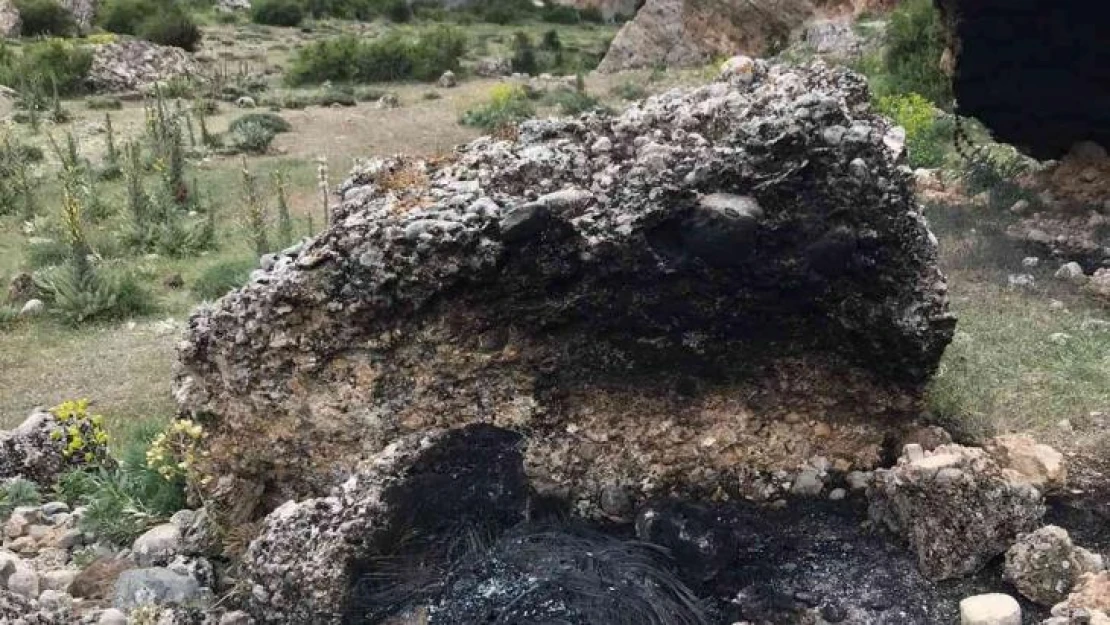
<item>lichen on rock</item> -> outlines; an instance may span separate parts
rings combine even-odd
[[[485,421],[524,433],[528,473],[535,483],[576,500],[579,512],[594,513],[600,492],[615,484],[638,498],[671,492],[774,497],[774,482],[757,476],[796,468],[813,455],[864,470],[877,463],[884,438],[918,410],[922,391],[954,329],[933,238],[915,204],[909,171],[884,141],[890,125],[870,112],[865,79],[845,69],[772,67],[757,61],[750,76],[656,96],[620,114],[525,122],[514,141],[482,137],[443,160],[377,159],[363,164],[346,183],[330,229],[256,273],[253,283],[194,313],[181,346],[174,390],[182,411],[206,422],[208,483],[202,485],[212,513],[232,527],[293,498],[320,495],[347,478],[358,464],[404,434]]]

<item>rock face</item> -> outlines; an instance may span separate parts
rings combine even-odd
[[[61,5],[69,11],[73,16],[81,32],[87,32],[92,26],[95,20],[100,3],[99,0],[62,0]]]
[[[652,98],[621,115],[525,122],[515,142],[482,137],[436,165],[396,158],[366,163],[342,188],[345,200],[334,213],[335,226],[292,256],[282,256],[252,284],[195,313],[180,349],[175,391],[181,410],[205,422],[208,453],[202,472],[219,477],[204,487],[211,512],[234,524],[254,517],[291,498],[326,493],[364,459],[404,434],[483,421],[528,432],[526,459],[530,477],[573,498],[589,514],[606,486],[628,486],[633,499],[670,492],[714,492],[718,487],[764,497],[775,493],[749,490],[757,475],[800,467],[807,458],[822,455],[848,470],[876,465],[883,439],[912,413],[953,329],[933,239],[916,209],[908,173],[882,142],[890,127],[869,112],[864,79],[843,69],[772,69],[760,64],[742,84],[718,83]]]
[[[243,564],[251,585],[252,614],[262,623],[337,623],[354,608],[351,594],[365,566],[384,555],[395,555],[398,543],[407,535],[434,537],[441,529],[468,518],[503,530],[523,520],[528,498],[528,484],[524,477],[519,436],[491,427],[478,425],[450,432],[436,432],[408,437],[389,446],[360,472],[351,477],[333,496],[284,505],[266,517],[260,536],[252,542]]]
[[[103,91],[127,91],[144,89],[158,82],[177,77],[200,76],[199,68],[191,55],[179,48],[159,45],[143,40],[127,40],[95,46],[88,79],[92,88]]]
[[[1066,485],[1067,471],[1063,454],[1047,445],[1038,443],[1029,435],[1003,435],[988,441],[987,450],[1004,471],[1011,473],[1014,478],[1026,481],[1045,493],[1060,490]]]
[[[984,450],[956,445],[944,445],[929,453],[918,451],[917,457],[902,456],[893,468],[876,470],[868,493],[871,517],[906,539],[917,556],[919,570],[930,579],[941,580],[971,574],[982,568],[988,561],[1007,550],[1019,534],[1036,528],[1045,511],[1042,495],[1034,486],[1002,470]]]
[[[54,433],[63,430],[63,426],[50,412],[36,411],[14,430],[0,431],[0,479],[19,477],[30,480],[47,487],[53,484],[57,475],[68,468],[82,464],[82,458],[76,456],[66,457],[65,452],[66,442],[61,437],[55,438]],[[97,451],[94,445],[90,444],[89,450],[100,457],[107,448]]]
[[[1073,544],[1066,530],[1050,525],[1020,536],[1018,541],[1005,553],[1005,576],[1023,596],[1039,604],[1050,606],[1065,599],[1082,574],[1102,571],[1103,565],[1101,557]]]
[[[807,21],[816,15],[857,14],[864,11],[889,9],[896,3],[889,0],[856,0],[849,2],[842,0],[775,0],[756,2],[730,2],[726,0],[647,0],[634,18],[619,31],[598,69],[604,73],[629,69],[662,66],[690,66],[702,64],[715,57],[742,54],[760,56],[784,46],[801,32]],[[828,28],[818,27],[824,40],[828,40]]]
[[[0,36],[7,38],[14,38],[20,35],[22,22],[19,12],[12,0],[0,0]]]

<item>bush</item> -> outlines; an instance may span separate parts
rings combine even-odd
[[[54,239],[32,238],[26,248],[26,261],[30,268],[35,269],[63,264],[69,258],[69,249],[67,245]]]
[[[86,88],[85,81],[92,63],[92,53],[87,47],[79,46],[70,41],[61,39],[51,39],[22,46],[22,52],[18,53],[0,43],[0,84],[17,86],[21,91],[38,93],[24,93],[40,100],[55,87],[60,95],[68,95],[81,92]]]
[[[466,111],[460,121],[465,125],[473,126],[489,130],[494,130],[517,123],[535,116],[535,111],[523,87],[508,85],[498,85],[492,89],[489,102],[477,108]]]
[[[232,131],[228,133],[227,143],[231,150],[238,153],[263,154],[268,151],[276,133],[263,123],[257,120],[249,120],[240,124]]]
[[[460,30],[451,27],[441,26],[422,31],[412,38],[396,31],[374,40],[364,40],[349,34],[316,42],[300,49],[294,57],[287,79],[293,86],[328,81],[343,82],[380,82],[411,78],[422,80],[434,80],[447,70],[458,71],[459,60],[465,51],[466,39]]]
[[[67,37],[76,34],[78,28],[72,13],[55,0],[16,0],[15,5],[18,11],[22,22],[21,33],[24,37],[41,36]]]
[[[482,21],[502,25],[520,21],[536,14],[536,8],[531,0],[479,0],[469,5],[469,11]]]
[[[251,272],[257,265],[252,259],[244,261],[227,261],[208,267],[196,280],[192,288],[194,295],[203,300],[214,300],[247,283]]]
[[[157,44],[177,47],[191,52],[195,50],[202,37],[202,33],[193,18],[183,10],[178,8],[174,8],[159,14],[153,15],[144,20],[139,27],[137,35],[142,38]]]
[[[231,122],[229,126],[229,132],[236,132],[243,126],[249,124],[258,124],[266,128],[275,134],[291,131],[292,127],[285,119],[274,113],[263,112],[259,113],[251,113],[240,116]]]
[[[53,309],[65,321],[75,325],[89,321],[124,319],[148,314],[154,310],[152,295],[130,274],[117,274],[80,268],[76,263],[68,263],[39,273],[35,275],[36,285],[42,294],[54,304]]]
[[[553,3],[545,6],[541,14],[541,19],[546,22],[552,23],[573,25],[579,23],[582,19],[579,11],[572,6]]]
[[[952,97],[951,82],[941,69],[939,64],[945,45],[944,30],[940,17],[931,0],[908,0],[901,3],[891,15],[887,29],[887,44],[884,61],[889,87],[896,93],[919,93],[941,108],[950,108]]]
[[[251,5],[251,19],[256,23],[277,26],[284,26],[291,27],[299,25],[303,19],[304,15],[302,4],[299,0],[254,0]]]
[[[388,0],[384,12],[385,16],[392,22],[403,23],[411,21],[413,17],[413,11],[407,0]]]
[[[625,100],[631,101],[644,99],[648,94],[647,90],[641,86],[633,82],[628,82],[620,83],[614,86],[610,90],[611,94]]]
[[[605,19],[603,14],[599,7],[595,6],[589,6],[582,8],[579,12],[579,16],[582,22],[599,23],[597,24],[604,23]]]
[[[33,506],[42,504],[42,498],[35,483],[25,479],[16,477],[0,486],[0,521],[7,519],[15,508],[23,506]]]
[[[122,102],[118,97],[103,95],[101,96],[91,96],[85,99],[86,107],[91,110],[120,110],[123,106]]]
[[[153,0],[108,0],[101,7],[99,17],[99,24],[104,30],[114,33],[137,35],[142,24],[158,13],[158,6]]]
[[[880,98],[877,109],[891,118],[906,131],[907,158],[911,166],[933,168],[942,165],[953,139],[951,124],[943,122],[942,113],[936,109],[930,101],[915,92],[905,95],[890,95]]]
[[[604,111],[608,108],[601,104],[599,99],[579,90],[560,89],[550,93],[546,98],[547,103],[557,106],[561,115],[577,115],[589,111]]]
[[[317,94],[313,102],[319,106],[331,106],[335,105],[347,107],[357,105],[357,100],[353,92],[337,87],[331,87]]]
[[[514,34],[512,49],[513,49],[513,55],[511,59],[511,64],[513,72],[518,72],[528,74],[537,74],[539,66],[537,61],[535,47],[527,33],[523,32],[518,32]]]

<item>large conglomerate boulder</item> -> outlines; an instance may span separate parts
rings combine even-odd
[[[843,68],[770,68],[758,61],[722,82],[668,92],[617,114],[525,122],[515,140],[480,138],[443,160],[378,159],[363,164],[344,185],[331,227],[304,247],[287,251],[245,287],[194,313],[181,346],[174,390],[182,411],[205,423],[207,452],[198,470],[214,478],[198,485],[220,521],[237,525],[294,498],[323,493],[400,435],[485,421],[525,433],[527,472],[539,487],[572,498],[581,512],[596,512],[599,492],[616,485],[635,499],[669,493],[772,497],[784,481],[761,477],[798,468],[817,455],[843,470],[875,466],[886,437],[918,412],[921,393],[954,329],[933,238],[920,214],[889,123],[871,113],[865,80]]]

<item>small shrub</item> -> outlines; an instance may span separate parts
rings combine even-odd
[[[331,106],[335,105],[347,107],[357,105],[357,101],[353,93],[336,87],[332,87],[321,92],[315,98],[315,104],[322,106]]]
[[[116,274],[79,268],[74,263],[66,263],[49,272],[36,274],[36,285],[43,294],[54,303],[53,310],[65,321],[74,325],[97,320],[124,319],[150,314],[154,309],[152,295],[130,274]]]
[[[630,81],[617,84],[610,89],[610,93],[615,96],[625,100],[631,101],[644,99],[648,94],[647,90],[641,86]]]
[[[204,300],[214,300],[247,283],[251,271],[257,266],[253,259],[243,261],[227,261],[207,267],[193,283],[192,291],[197,298]]]
[[[582,20],[579,10],[572,6],[552,3],[544,7],[540,18],[545,22],[570,25],[577,24]]]
[[[0,84],[17,85],[24,97],[29,97],[40,105],[49,101],[46,95],[53,87],[61,96],[79,93],[85,89],[85,81],[92,63],[92,53],[88,48],[63,39],[51,39],[22,46],[21,53],[17,53],[0,43]]]
[[[27,37],[42,36],[65,37],[77,34],[77,25],[72,13],[55,0],[16,0],[15,5],[21,19],[21,34]]]
[[[904,95],[890,95],[880,98],[877,109],[891,118],[906,130],[906,142],[908,161],[914,167],[939,167],[944,161],[948,148],[952,143],[951,124],[942,123],[943,114],[935,108],[931,102],[919,94],[912,93]]]
[[[413,12],[412,8],[409,4],[408,0],[387,0],[384,12],[385,16],[391,21],[397,23],[405,23],[411,21],[413,17]]]
[[[539,68],[534,45],[527,33],[523,32],[516,32],[514,36],[512,50],[513,48],[513,55],[511,59],[512,71],[528,74],[536,74]]]
[[[276,134],[291,131],[292,127],[287,120],[276,114],[267,112],[251,113],[240,116],[231,122],[229,126],[229,132],[237,132],[242,126],[250,124],[258,124]]]
[[[161,45],[177,47],[191,52],[195,50],[202,37],[199,27],[190,15],[180,8],[174,8],[159,14],[149,17],[140,24],[137,34],[139,37]]]
[[[366,86],[360,86],[355,88],[352,92],[353,97],[358,101],[365,102],[376,102],[386,95],[388,92],[379,88]]]
[[[85,101],[86,107],[91,110],[119,110],[123,108],[122,102],[118,97],[105,95],[100,95],[96,96],[89,96]]]
[[[109,435],[104,428],[104,420],[102,415],[89,413],[89,401],[84,399],[63,402],[49,410],[62,427],[51,432],[51,438],[64,443],[63,456],[70,462],[87,466],[111,466],[112,462],[108,454]]]
[[[59,265],[63,264],[69,258],[69,247],[64,243],[55,239],[35,238],[30,240],[26,248],[26,262],[33,269]]]
[[[604,16],[600,8],[596,6],[588,6],[583,8],[579,11],[580,21],[600,24],[605,22]]]
[[[366,40],[350,35],[321,40],[299,49],[294,57],[286,79],[293,86],[329,81],[345,83],[350,82],[379,82],[413,78],[419,80],[434,80],[447,70],[458,71],[459,60],[465,51],[466,39],[462,32],[452,27],[442,26],[421,31],[414,36],[408,36],[396,31],[376,39]]]
[[[255,23],[268,25],[292,27],[300,24],[304,17],[304,10],[299,0],[254,0],[251,5],[251,18]]]
[[[603,111],[608,109],[596,98],[583,91],[564,89],[559,89],[547,95],[546,100],[549,104],[557,106],[561,115],[577,115],[589,111]]]
[[[0,521],[7,519],[15,508],[23,506],[34,506],[42,504],[42,497],[35,483],[25,479],[16,477],[0,486]]]
[[[931,0],[908,0],[901,3],[891,14],[887,30],[887,45],[884,60],[885,70],[889,77],[889,87],[896,93],[919,93],[941,108],[950,107],[952,97],[951,82],[938,65],[945,46],[945,36],[939,13]]]
[[[159,12],[159,5],[151,0],[107,0],[100,8],[98,19],[100,26],[107,31],[114,33],[137,35],[142,24]]]
[[[254,154],[263,154],[267,152],[277,134],[269,127],[258,120],[249,120],[236,126],[234,130],[228,133],[226,143],[233,151]]]
[[[494,130],[517,123],[535,116],[535,111],[523,87],[503,84],[495,87],[491,90],[490,100],[482,106],[466,111],[460,121],[465,125],[473,126],[489,130]]]

